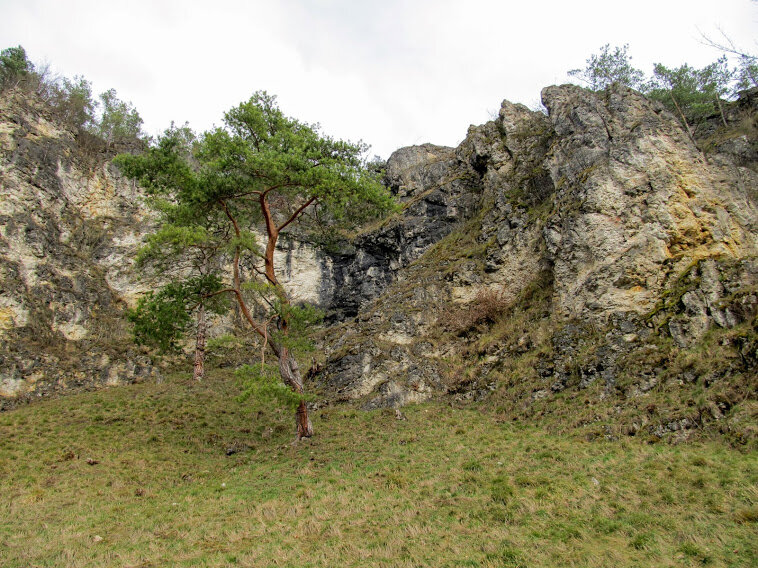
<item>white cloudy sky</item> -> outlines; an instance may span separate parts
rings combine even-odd
[[[68,76],[79,74],[92,81],[96,93],[114,87],[122,99],[132,101],[144,119],[147,132],[156,135],[173,120],[203,130],[220,123],[224,112],[262,88],[278,96],[280,106],[287,114],[311,123],[318,121],[329,135],[372,144],[372,153],[386,157],[398,147],[427,142],[455,146],[465,135],[468,125],[485,122],[504,99],[537,106],[541,87],[567,81],[566,70],[583,66],[586,58],[604,44],[629,45],[634,64],[649,73],[653,63],[705,65],[720,55],[700,42],[700,31],[716,38],[722,28],[742,49],[758,52],[758,2],[747,0],[568,0],[497,1],[493,0],[267,0],[0,0],[0,48],[23,44],[33,62],[49,62],[58,73]]]

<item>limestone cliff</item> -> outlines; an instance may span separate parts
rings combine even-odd
[[[145,236],[153,229],[153,215],[143,202],[143,191],[131,181],[124,178],[110,162],[115,153],[141,149],[127,146],[107,148],[101,139],[64,125],[51,114],[49,106],[28,93],[6,90],[0,96],[0,408],[56,392],[143,380],[159,376],[149,352],[134,346],[125,313],[141,294],[161,284],[160,275],[134,268],[137,254]],[[323,304],[331,299],[332,289],[328,275],[331,261],[306,244],[286,241],[277,253],[280,276],[295,300]],[[226,332],[234,325],[234,316],[214,320],[216,334]]]
[[[123,179],[109,165],[105,149],[95,140],[61,126],[47,114],[46,106],[10,90],[0,98],[0,328],[0,405],[14,399],[102,383],[116,383],[150,377],[154,372],[149,358],[132,346],[123,311],[128,302],[145,289],[133,271],[135,254],[142,237],[146,213],[140,206],[137,187]]]
[[[365,408],[396,406],[442,394],[456,400],[485,399],[509,421],[557,413],[567,425],[587,425],[613,414],[618,433],[680,436],[713,425],[737,438],[755,434],[758,288],[758,93],[752,92],[725,106],[728,128],[714,120],[701,126],[695,141],[663,107],[620,85],[599,93],[567,85],[543,90],[544,113],[504,101],[496,120],[472,128],[457,149],[428,144],[397,150],[388,161],[386,180],[403,206],[400,214],[362,232],[339,249],[322,253],[294,240],[284,243],[278,260],[295,299],[317,303],[330,314],[319,341],[326,358],[316,384],[323,403],[352,399]],[[148,354],[131,345],[124,308],[154,283],[137,277],[134,257],[151,219],[136,188],[109,165],[107,152],[85,136],[58,126],[41,105],[5,95],[0,106],[0,400],[7,401],[69,388],[143,379],[157,374]]]
[[[504,101],[497,120],[470,129],[467,137],[456,149],[427,146],[401,149],[388,160],[388,181],[406,204],[406,214],[358,240],[348,263],[341,263],[344,282],[355,282],[343,304],[358,307],[356,319],[330,330],[324,343],[331,354],[321,384],[338,399],[359,399],[368,408],[422,400],[442,391],[463,398],[490,396],[507,415],[517,418],[545,411],[559,394],[612,400],[632,408],[624,426],[635,432],[643,426],[656,435],[722,418],[724,411],[737,404],[752,409],[756,383],[756,312],[758,308],[758,191],[755,92],[729,106],[730,127],[712,130],[699,148],[673,116],[635,91],[619,86],[598,94],[572,85],[546,88],[542,94],[547,115]],[[675,393],[669,408],[639,420],[639,404],[656,399],[649,391],[667,392],[681,383],[698,385],[706,394],[695,408],[681,409],[693,391]]]

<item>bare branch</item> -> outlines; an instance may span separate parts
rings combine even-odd
[[[732,40],[723,30],[719,25],[717,28],[726,43],[721,43],[717,42],[698,29],[698,31],[701,37],[701,43],[708,46],[716,49],[725,53],[729,53],[741,57],[751,58],[756,57],[740,49],[736,46]]]
[[[308,200],[300,207],[296,210],[286,222],[279,226],[278,231],[280,232],[286,227],[299,217],[302,212],[310,205],[316,201],[317,197],[313,196]]]

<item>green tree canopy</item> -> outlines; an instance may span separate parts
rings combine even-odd
[[[729,68],[727,58],[724,56],[715,62],[701,69],[694,68],[686,64],[676,68],[669,68],[659,63],[654,66],[654,78],[646,87],[646,92],[648,96],[660,101],[688,122],[701,120],[720,109],[720,100],[727,97],[731,90],[730,86],[733,78],[733,71]]]
[[[204,134],[195,142],[181,129],[170,130],[141,155],[121,155],[117,162],[126,174],[137,179],[153,198],[162,218],[161,228],[153,238],[161,247],[146,248],[145,256],[159,250],[173,258],[180,258],[190,245],[198,249],[221,251],[226,259],[205,268],[223,284],[211,294],[227,294],[234,299],[249,327],[278,361],[280,380],[299,396],[304,396],[303,379],[294,355],[296,322],[308,320],[307,313],[295,306],[278,277],[274,254],[281,235],[297,226],[301,234],[327,225],[333,232],[340,225],[349,226],[390,210],[394,207],[390,193],[378,182],[378,174],[368,169],[363,158],[367,146],[334,139],[319,132],[319,128],[288,117],[278,108],[275,97],[258,91],[251,98],[225,114],[224,125]],[[300,398],[297,414],[298,437],[310,436],[312,431],[304,399]],[[197,265],[192,272],[199,274]]]
[[[25,49],[21,45],[7,48],[0,51],[0,89],[2,89],[15,86],[27,78],[33,72],[34,67],[27,57]]]
[[[59,116],[68,123],[78,128],[96,129],[95,122],[95,113],[97,104],[93,99],[91,83],[81,76],[76,76],[72,79],[62,78],[57,86],[53,99],[53,104]]]
[[[735,92],[758,86],[758,57],[747,54],[741,54],[739,57],[739,63],[737,68]]]
[[[188,200],[174,199],[178,188],[191,191],[199,182],[194,166],[193,150],[197,144],[196,136],[188,126],[178,127],[172,125],[152,148],[138,160],[124,156],[115,159],[130,175],[141,178],[143,184],[152,196],[152,205],[160,213],[162,222],[157,231],[150,235],[138,256],[138,265],[152,268],[155,272],[174,275],[169,284],[155,294],[147,294],[130,314],[136,342],[152,345],[164,352],[174,350],[190,327],[192,313],[196,315],[195,358],[195,377],[198,381],[204,377],[206,338],[206,309],[219,314],[228,308],[223,288],[220,284],[219,267],[228,248],[223,227],[218,224],[219,218]]]
[[[102,108],[102,114],[96,126],[96,131],[109,145],[120,140],[140,138],[143,121],[138,112],[130,102],[125,102],[119,99],[114,88],[100,94]]]
[[[612,52],[609,43],[600,48],[600,53],[591,55],[586,61],[586,68],[569,70],[568,75],[576,78],[588,85],[589,89],[596,90],[604,89],[614,83],[619,83],[634,88],[638,88],[644,80],[644,73],[631,65],[631,58],[628,54],[628,44],[621,47],[614,47]]]
[[[205,298],[211,296],[220,289],[220,283],[215,275],[200,275],[169,284],[157,291],[150,291],[139,300],[136,308],[128,312],[128,318],[134,325],[134,334],[138,343],[154,346],[165,352],[178,350],[179,342],[191,326],[193,312]],[[217,302],[211,304],[217,313],[223,313],[225,306]]]

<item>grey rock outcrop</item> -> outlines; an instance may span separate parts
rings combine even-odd
[[[687,433],[709,417],[718,420],[740,400],[754,400],[758,360],[758,146],[749,133],[756,131],[758,96],[753,91],[725,107],[728,129],[713,120],[700,125],[697,145],[671,114],[633,90],[618,85],[598,94],[572,85],[545,88],[542,95],[547,114],[504,101],[496,119],[471,129],[457,149],[426,144],[397,150],[387,162],[386,181],[403,208],[395,217],[362,232],[337,252],[320,252],[297,240],[282,241],[278,261],[294,300],[316,303],[330,314],[321,344],[328,360],[317,380],[325,400],[354,400],[364,408],[397,407],[444,393],[461,400],[481,399],[507,388],[509,405],[526,413],[560,395],[592,391],[600,398],[636,402],[668,384],[717,386],[719,393],[694,413],[634,419],[628,431]],[[0,404],[66,389],[141,380],[158,375],[146,354],[131,344],[124,309],[155,282],[138,278],[133,264],[151,215],[141,206],[139,190],[110,167],[106,155],[81,148],[88,141],[60,126],[31,102],[2,98],[0,110]],[[705,345],[715,354],[698,358]],[[224,320],[216,331],[233,324]]]
[[[417,259],[433,245],[474,214],[479,202],[478,192],[479,188],[478,175],[460,163],[453,149],[428,144],[397,150],[389,159],[387,165],[387,179],[390,187],[404,207],[402,215],[377,230],[362,234],[343,252],[332,256],[333,266],[330,270],[334,291],[330,306],[339,319],[354,317],[372,300],[381,294],[396,277],[401,269]]]
[[[465,398],[487,396],[511,360],[540,352],[533,366],[535,400],[569,388],[601,384],[608,394],[637,367],[631,364],[664,335],[683,347],[695,345],[712,328],[728,329],[752,321],[756,313],[754,290],[758,249],[758,181],[755,165],[738,137],[723,133],[720,147],[704,154],[670,113],[631,89],[619,85],[599,94],[572,85],[545,88],[542,95],[547,115],[504,101],[497,120],[469,129],[467,137],[455,151],[426,145],[399,150],[388,161],[388,176],[399,197],[418,207],[376,232],[363,235],[355,244],[354,260],[374,247],[370,263],[347,263],[345,282],[353,282],[352,302],[358,317],[331,330],[329,360],[322,384],[340,399],[360,399],[366,407],[397,406],[445,391]],[[505,338],[487,330],[487,305],[499,304],[516,321],[540,302],[544,307]],[[664,371],[653,362],[642,365],[629,393],[650,390]],[[729,108],[735,120],[754,120],[758,109],[741,99]],[[750,359],[733,373],[750,372]]]
[[[45,107],[6,91],[0,99],[0,332],[0,406],[21,399],[78,387],[129,382],[156,375],[149,358],[132,346],[124,317],[124,308],[149,285],[137,279],[133,268],[147,214],[140,206],[137,187],[121,178],[98,153],[96,148],[83,149],[76,133],[61,126],[45,114]]]

